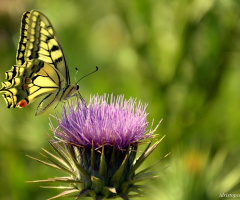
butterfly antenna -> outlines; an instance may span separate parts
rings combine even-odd
[[[76,82],[76,77],[78,73],[78,68],[75,68],[76,71],[75,76],[75,84]]]
[[[96,65],[96,69],[92,72],[84,76],[77,81],[76,84],[81,80],[86,77],[98,71],[98,67]],[[77,68],[76,67],[76,69],[77,69]]]

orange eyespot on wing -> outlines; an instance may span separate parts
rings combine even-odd
[[[24,90],[28,88],[28,86],[29,85],[25,84],[23,85],[22,86],[23,91]]]
[[[28,103],[25,99],[21,101],[20,101],[17,106],[18,107],[22,108],[26,106]]]
[[[31,83],[31,79],[30,78],[26,78],[26,82],[27,84]]]

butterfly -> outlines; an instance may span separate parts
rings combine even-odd
[[[8,108],[16,108],[14,107],[22,108],[33,102],[36,98],[46,95],[41,101],[37,108],[36,115],[38,115],[44,112],[53,104],[60,101],[65,100],[74,95],[78,92],[79,86],[76,84],[71,84],[67,63],[60,43],[57,37],[56,33],[47,17],[39,11],[34,10],[28,11],[23,14],[20,31],[20,37],[16,57],[16,64],[8,71],[5,74],[7,81],[3,82],[0,92],[4,92],[3,96]]]

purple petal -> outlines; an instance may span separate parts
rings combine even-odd
[[[143,139],[151,137],[154,131],[147,131],[148,123],[146,110],[147,104],[143,105],[140,101],[137,104],[136,99],[131,98],[128,100],[124,99],[123,95],[115,97],[111,93],[111,96],[105,94],[104,96],[95,95],[90,97],[90,101],[87,107],[79,100],[75,105],[72,101],[69,106],[64,106],[61,119],[57,119],[58,125],[57,129],[52,126],[56,137],[60,140],[70,144],[84,146],[87,148],[91,148],[92,142],[96,148],[103,145],[112,145],[119,149],[124,149],[131,144]]]

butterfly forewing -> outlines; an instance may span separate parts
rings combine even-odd
[[[17,64],[22,65],[26,61],[33,59],[38,59],[53,65],[63,76],[66,80],[66,84],[70,84],[70,80],[69,73],[67,65],[63,51],[60,43],[57,37],[56,33],[47,17],[38,11],[33,10],[30,12],[24,12],[22,19],[21,34],[18,48],[16,57],[17,59]]]

